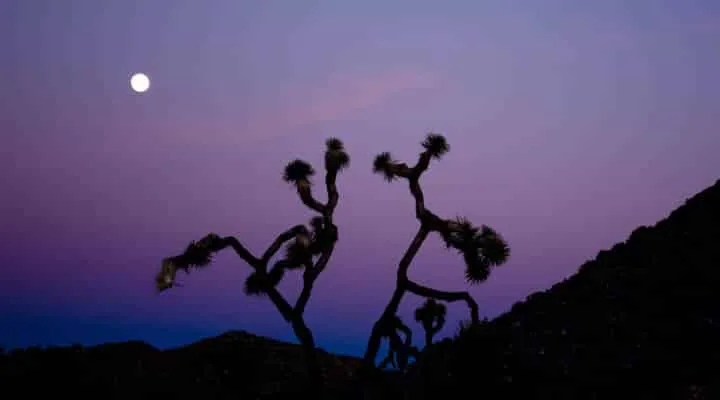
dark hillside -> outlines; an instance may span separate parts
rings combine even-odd
[[[507,398],[512,395],[522,395],[526,398],[571,399],[614,398],[720,398],[717,391],[720,375],[720,180],[711,187],[696,195],[653,227],[641,227],[632,232],[629,239],[599,253],[596,258],[582,265],[578,273],[544,292],[535,293],[503,315],[481,328],[438,346],[450,349],[428,359],[424,366],[424,392],[455,390],[497,394],[489,398]]]

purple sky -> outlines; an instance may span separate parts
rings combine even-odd
[[[386,1],[88,0],[7,0],[0,2],[0,240],[0,344],[7,346],[141,339],[165,348],[231,329],[242,329],[287,340],[293,335],[267,298],[248,298],[240,291],[249,268],[230,253],[221,253],[212,269],[182,278],[185,286],[157,296],[152,281],[163,257],[179,253],[189,241],[212,231],[237,236],[254,251],[260,251],[282,230],[312,217],[280,175],[286,162],[300,156],[320,169],[326,136],[343,138],[353,163],[339,178],[341,198],[336,217],[342,236],[328,270],[318,282],[306,316],[322,348],[360,354],[370,328],[391,294],[395,267],[417,227],[406,184],[387,184],[370,170],[374,155],[384,150],[414,163],[424,134],[431,129],[445,133],[453,149],[442,161],[433,164],[423,180],[429,208],[443,216],[465,215],[500,230],[513,248],[513,258],[483,285],[470,289],[485,316],[493,317],[533,291],[543,289],[573,273],[582,262],[628,235],[637,225],[653,223],[720,176],[720,50],[720,2],[713,0]],[[434,235],[413,264],[411,276],[444,289],[464,289],[462,258],[445,250]],[[146,72],[153,80],[149,93],[132,94],[127,80],[136,71]],[[446,334],[452,331],[466,308],[453,304]],[[280,287],[293,299],[300,278],[292,274]],[[407,320],[420,299],[408,297],[402,309]]]

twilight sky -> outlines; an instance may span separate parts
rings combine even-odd
[[[321,169],[325,137],[340,136],[352,157],[351,167],[339,177],[341,197],[336,219],[342,235],[327,271],[319,279],[306,316],[321,348],[352,354],[362,353],[368,331],[391,295],[396,264],[418,227],[405,183],[388,184],[370,171],[374,155],[385,150],[414,163],[427,130],[445,132],[452,150],[422,178],[428,206],[442,216],[462,215],[500,230],[513,248],[513,257],[484,284],[470,289],[485,316],[494,317],[527,295],[565,278],[594,253],[624,239],[638,225],[651,224],[720,177],[720,3],[716,0],[487,0],[483,1],[315,0],[7,0],[0,2],[0,273],[0,345],[95,343],[111,340],[142,339],[161,347],[174,346],[235,328],[283,339],[294,337],[268,299],[246,297],[240,288],[250,269],[229,252],[220,254],[210,270],[180,278],[185,286],[159,295],[153,292],[153,278],[163,257],[180,253],[188,242],[211,231],[236,236],[254,251],[261,252],[277,233],[312,216],[280,176],[287,161],[300,157]],[[465,289],[462,260],[433,236],[414,263],[411,275],[440,289]],[[149,93],[132,94],[127,80],[134,71],[146,72],[153,81]],[[300,276],[290,275],[280,287],[290,299],[296,295]],[[446,333],[452,332],[466,308],[453,304]],[[420,299],[408,296],[402,309],[406,320]]]

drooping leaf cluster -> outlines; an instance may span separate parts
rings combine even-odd
[[[465,275],[466,279],[471,285],[483,282],[489,277],[491,268],[505,263],[509,256],[510,250],[505,240],[493,229],[485,225],[476,228],[467,218],[458,218],[454,223],[454,229],[442,230],[440,234],[447,248],[452,248],[461,253],[466,266]]]

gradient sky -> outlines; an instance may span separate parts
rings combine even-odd
[[[341,198],[336,217],[342,237],[327,271],[320,277],[306,315],[321,348],[360,355],[371,326],[391,295],[396,265],[418,227],[406,184],[388,184],[370,171],[373,156],[384,150],[413,163],[428,130],[444,132],[452,148],[444,159],[433,164],[422,180],[430,209],[443,216],[464,215],[500,230],[513,248],[512,259],[484,284],[470,289],[488,318],[507,310],[511,304],[570,275],[596,252],[626,238],[637,225],[653,223],[720,177],[720,2],[713,0],[526,0],[409,1],[289,0],[5,0],[0,3],[0,277],[0,344],[7,347],[142,339],[161,347],[175,346],[235,328],[283,339],[294,337],[268,299],[246,297],[241,289],[249,269],[231,253],[221,253],[210,270],[181,277],[184,286],[159,295],[153,291],[153,278],[163,257],[180,253],[189,242],[211,231],[238,238],[259,253],[279,232],[314,215],[300,203],[292,187],[280,180],[283,166],[292,158],[304,158],[321,170],[325,137],[339,136],[352,156],[351,168],[339,177]],[[433,236],[413,264],[411,276],[444,289],[463,290],[463,262]],[[140,96],[130,91],[128,80],[138,70],[152,79],[150,91]],[[290,275],[280,287],[292,299],[298,291],[299,275]],[[453,304],[446,333],[452,332],[466,308]],[[405,319],[421,300],[408,295],[402,308]]]

